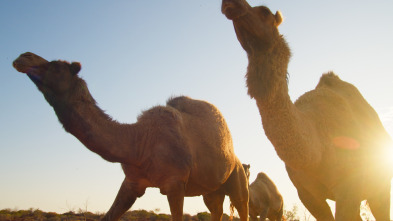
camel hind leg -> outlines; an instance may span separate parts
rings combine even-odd
[[[141,197],[144,193],[146,188],[138,188],[137,185],[133,184],[129,182],[125,179],[122,184],[116,197],[110,209],[101,220],[104,221],[114,221],[119,220],[122,215],[134,204],[137,198],[137,197]]]
[[[222,219],[223,211],[223,203],[225,198],[225,194],[223,193],[222,189],[220,189],[216,191],[202,196],[205,204],[209,210],[211,214],[211,221],[219,221]]]
[[[231,201],[231,202],[238,212],[241,221],[248,221],[249,210],[248,209],[249,194],[248,189],[248,181],[246,175],[242,166],[239,162],[234,169],[232,173],[224,185],[225,189],[226,195],[228,195]]]

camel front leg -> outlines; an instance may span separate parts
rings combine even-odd
[[[336,210],[335,221],[346,221],[350,220],[357,221],[361,221],[360,212],[361,198],[360,194],[361,192],[359,189],[360,186],[357,180],[350,177],[342,183],[337,193],[336,200]]]
[[[351,220],[356,221],[360,221],[362,220],[360,216],[360,207],[361,201],[359,200],[344,199],[340,198],[342,199],[337,199],[336,204],[336,213],[335,218],[336,216],[336,221],[346,221]]]
[[[369,206],[374,217],[377,221],[389,221],[390,219],[390,194],[391,186],[390,181],[389,179],[383,187],[382,187],[380,191],[376,191],[379,193],[378,194],[368,199],[367,200],[369,204]]]
[[[326,201],[327,200],[315,198],[314,196],[307,191],[301,188],[297,187],[298,189],[298,195],[301,201],[311,214],[315,217],[317,221],[333,221],[335,220],[329,206]]]
[[[182,221],[183,217],[183,208],[185,192],[185,187],[184,183],[180,182],[173,184],[168,188],[168,190],[161,191],[161,193],[166,193],[169,204],[172,217],[172,221]]]
[[[267,217],[268,211],[269,209],[267,205],[265,205],[265,206],[262,210],[259,215],[260,216],[259,220],[261,221],[265,221]]]
[[[223,193],[221,189],[219,189],[219,190],[202,196],[205,204],[209,210],[211,214],[211,221],[219,221],[222,219],[223,211],[223,203],[225,198],[225,194]]]
[[[119,220],[122,215],[133,205],[137,198],[137,197],[141,197],[144,193],[146,188],[140,188],[138,189],[137,185],[134,184],[134,185],[129,182],[125,179],[122,184],[120,189],[115,199],[115,200],[110,209],[101,220],[104,221],[115,221]]]

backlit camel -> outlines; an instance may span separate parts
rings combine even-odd
[[[249,185],[249,213],[251,221],[257,221],[259,215],[259,220],[263,221],[267,218],[271,221],[280,221],[283,217],[283,211],[284,205],[282,196],[273,182],[264,172],[259,172],[257,177],[251,185]],[[250,173],[250,164],[242,164],[248,180],[249,179]],[[233,210],[233,205],[231,205],[231,214]]]
[[[284,205],[282,196],[273,182],[264,172],[260,172],[255,180],[249,186],[249,213],[251,221],[258,221],[257,217],[259,216],[259,220],[263,221],[267,218],[271,221],[281,221],[283,214],[283,209]]]
[[[360,205],[362,200],[366,199],[376,220],[390,220],[390,182],[392,175],[391,168],[385,157],[393,141],[384,128],[377,114],[352,84],[343,81],[333,73],[323,74],[315,89],[306,93],[293,104],[288,94],[287,77],[287,69],[290,56],[290,50],[282,35],[278,32],[278,27],[282,21],[282,15],[278,12],[274,14],[265,6],[252,7],[244,0],[222,0],[222,11],[228,19],[232,20],[237,37],[242,47],[247,53],[249,62],[246,77],[249,96],[255,99],[261,117],[264,130],[266,135],[273,145],[279,157],[285,162],[288,175],[297,189],[300,199],[313,216],[318,220],[335,220],[325,199],[330,199],[336,201],[335,219],[343,221],[360,220]]]
[[[204,101],[194,100],[187,97],[179,97],[168,99],[166,106],[156,106],[143,112],[134,124],[122,124],[113,120],[100,109],[91,95],[84,80],[78,76],[81,66],[76,62],[54,61],[50,62],[32,53],[27,52],[21,55],[13,62],[13,66],[20,72],[26,73],[42,93],[47,101],[53,108],[65,130],[72,134],[88,148],[109,162],[120,162],[125,175],[124,181],[112,206],[102,220],[118,220],[134,203],[137,198],[143,196],[147,187],[154,187],[159,188],[161,193],[167,196],[173,220],[182,221],[184,196],[202,196],[205,203],[212,215],[212,220],[222,220],[224,195],[229,195],[231,201],[236,208],[242,221],[248,220],[248,183],[242,165],[234,153],[230,132],[222,115],[216,107]]]

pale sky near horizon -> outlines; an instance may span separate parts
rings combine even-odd
[[[75,137],[66,133],[58,121],[54,112],[32,82],[24,75],[13,69],[11,62],[23,52],[30,51],[50,60],[79,61],[82,65],[80,76],[86,80],[90,91],[100,107],[119,122],[134,123],[141,111],[165,102],[170,96],[183,95],[207,101],[217,106],[225,117],[232,134],[236,153],[242,162],[251,164],[251,182],[255,179],[257,173],[263,171],[273,180],[282,194],[287,210],[297,203],[301,216],[303,211],[295,189],[289,179],[283,163],[264,134],[255,101],[248,97],[244,77],[247,65],[247,57],[237,40],[231,23],[220,11],[221,1],[202,0],[192,1],[177,0],[163,1],[67,1],[17,0],[13,1],[0,1],[0,72],[2,76],[0,83],[1,116],[0,121],[0,210],[5,208],[18,209],[38,208],[42,210],[62,213],[73,209],[86,208],[93,212],[106,212],[113,202],[124,176],[119,164],[108,163],[83,146]],[[342,79],[355,85],[377,112],[389,133],[393,135],[393,42],[393,0],[363,1],[283,1],[254,1],[249,1],[251,5],[266,5],[273,11],[280,10],[285,18],[279,30],[286,38],[292,51],[292,56],[289,66],[289,92],[293,102],[301,95],[315,87],[322,73],[332,70]],[[158,189],[148,189],[145,195],[135,203],[132,209],[159,210],[164,213],[169,213],[169,207],[165,196],[160,195]],[[207,211],[201,196],[185,199],[184,212],[191,214]],[[229,204],[226,198],[225,213],[229,212]]]

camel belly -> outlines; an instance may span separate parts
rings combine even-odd
[[[305,191],[312,195],[316,198],[323,199],[329,199],[334,200],[334,195],[335,195],[332,190],[329,186],[333,186],[335,182],[326,182],[327,180],[331,180],[327,177],[323,177],[325,178],[320,179],[320,174],[311,174],[307,173],[309,172],[292,170],[291,168],[287,167],[286,168],[287,172],[292,182],[296,188],[298,192]],[[322,173],[322,171],[319,172]]]
[[[227,180],[231,174],[235,166],[236,161],[234,156],[220,159],[211,156],[207,156],[203,159],[201,159],[193,165],[190,174],[186,188],[186,194],[191,196],[202,195],[216,190],[220,188]]]

